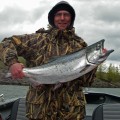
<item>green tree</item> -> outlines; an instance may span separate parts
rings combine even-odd
[[[120,77],[120,73],[119,68],[114,66],[115,65],[110,64],[108,68],[107,74],[107,78],[109,82],[115,82],[119,81]]]
[[[98,67],[96,75],[97,77],[98,78],[102,80],[105,80],[106,76],[105,77],[106,72],[105,72],[107,68],[106,64],[102,63],[104,64],[99,65],[99,67]]]
[[[115,72],[115,76],[114,80],[116,81],[120,81],[120,71],[119,67],[116,67]]]
[[[108,66],[104,63],[100,65],[98,66],[100,67],[98,67],[96,75],[98,79],[103,80],[110,82],[119,82],[120,80],[120,66],[118,67],[115,66],[111,64],[107,67]]]

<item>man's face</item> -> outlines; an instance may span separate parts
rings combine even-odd
[[[71,22],[71,15],[68,11],[62,10],[61,10],[57,12],[54,17],[54,23],[57,28],[61,30],[63,30],[69,27],[69,26]]]

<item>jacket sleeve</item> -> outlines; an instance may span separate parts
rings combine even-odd
[[[1,55],[0,56],[0,60],[4,62],[4,64],[9,66],[10,65],[17,61],[18,59],[17,51],[16,50],[15,46],[12,42],[13,38],[12,40],[12,36],[11,38],[5,38],[0,44],[0,51]]]
[[[28,50],[29,52],[27,44],[29,40],[30,42],[30,38],[33,38],[30,36],[36,36],[33,34],[27,35],[26,33],[26,35],[14,36],[7,38],[6,38],[3,40],[2,41],[0,44],[0,54],[1,52],[0,59],[3,63],[4,62],[5,65],[10,66],[10,65],[16,63],[14,62],[18,62],[18,56],[20,56],[24,57],[25,50]]]
[[[27,60],[28,61],[33,60],[33,56],[35,58],[37,56],[38,50],[37,48],[41,48],[43,45],[45,41],[45,39],[48,34],[49,33],[47,33],[43,31],[44,32],[36,33],[29,34],[19,35],[15,35],[9,38],[5,38],[0,44],[0,50],[1,54],[0,59],[1,60],[3,61],[5,65],[10,66],[11,64],[15,64],[13,63],[17,61],[19,62],[18,60],[18,56],[20,56]]]

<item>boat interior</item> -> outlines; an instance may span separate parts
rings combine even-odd
[[[85,94],[87,103],[86,108],[86,116],[84,120],[120,120],[120,97],[108,94],[102,93],[86,92]],[[28,120],[25,116],[26,111],[25,102],[25,97],[21,98],[17,98],[12,100],[0,102],[0,120]]]

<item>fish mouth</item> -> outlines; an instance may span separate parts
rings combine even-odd
[[[101,55],[99,58],[107,57],[108,56],[113,52],[114,52],[113,48],[112,50],[107,50],[105,54]]]

